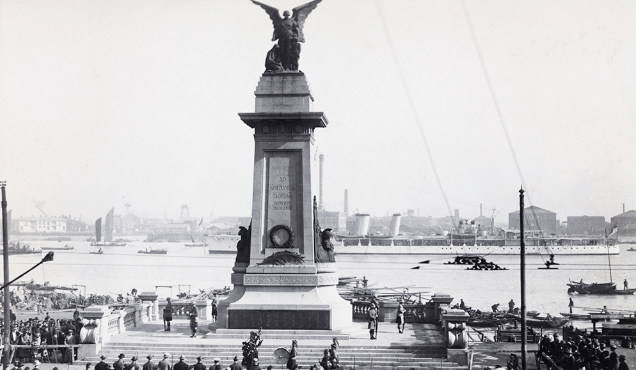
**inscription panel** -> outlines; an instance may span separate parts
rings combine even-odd
[[[228,312],[228,325],[230,329],[256,329],[260,328],[264,329],[311,330],[329,330],[331,326],[330,319],[330,312],[319,310],[253,310],[231,309]]]
[[[294,231],[296,243],[302,239],[300,234],[302,223],[302,217],[300,205],[302,201],[302,190],[301,159],[299,151],[272,151],[267,153],[267,176],[266,195],[267,227],[264,237],[266,246],[271,246],[271,242],[269,239],[269,231],[273,227],[280,224],[289,226]]]

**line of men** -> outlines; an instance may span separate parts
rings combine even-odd
[[[156,363],[153,360],[154,356],[151,354],[147,356],[148,361],[141,366],[137,363],[138,359],[137,356],[132,356],[130,364],[125,362],[126,355],[122,353],[112,365],[104,361],[108,358],[104,355],[100,355],[100,362],[94,366],[94,370],[223,370],[219,358],[213,358],[214,364],[208,368],[202,363],[203,359],[201,356],[196,358],[197,363],[193,365],[188,365],[185,361],[185,356],[179,356],[179,360],[176,364],[172,365],[170,353],[164,353],[162,360]],[[230,370],[241,370],[243,369],[236,355],[234,361],[229,367]]]

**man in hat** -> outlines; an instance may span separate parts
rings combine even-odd
[[[140,370],[140,368],[138,364],[137,365],[137,360],[138,360],[137,356],[133,356],[131,359],[131,363],[125,366],[126,370]]]
[[[397,316],[396,320],[399,333],[403,333],[405,325],[405,319],[404,315],[406,311],[403,305],[403,301],[401,298],[398,302]]]
[[[616,352],[617,347],[613,344],[609,346],[611,351],[609,358],[610,362],[609,366],[610,365],[608,370],[618,370],[619,362],[618,355]]]
[[[626,357],[623,355],[619,355],[619,363],[618,370],[629,370],[629,368],[627,364],[625,362]]]
[[[242,365],[240,364],[237,356],[234,356],[233,360],[234,362],[229,366],[230,370],[243,370]]]
[[[372,303],[369,309],[368,314],[368,327],[370,336],[370,340],[377,339],[377,331],[378,321],[377,315],[378,313],[375,305]]]
[[[220,357],[219,359],[218,357],[213,359],[214,363],[212,366],[210,366],[209,370],[222,370],[222,366],[220,364]],[[196,366],[194,370],[206,370],[204,369],[197,369]]]
[[[167,296],[166,301],[166,306],[163,311],[164,331],[170,331],[170,325],[172,318],[172,307],[171,298]]]
[[[191,332],[191,336],[192,338],[196,337],[196,333],[198,324],[198,311],[193,301],[190,305],[189,310],[189,315]]]
[[[185,358],[182,354],[179,358],[179,362],[176,363],[173,368],[175,369],[173,370],[188,370],[189,366],[188,364],[184,362]]]
[[[118,358],[113,364],[113,369],[116,370],[124,370],[125,368],[125,363],[123,359],[126,357],[125,354],[121,353],[118,357]]]
[[[108,368],[108,364],[105,362],[106,356],[102,354],[100,357],[100,361],[99,363],[95,365],[94,370],[107,370]]]
[[[152,361],[152,359],[155,357],[151,354],[150,353],[147,357],[148,361],[143,365],[142,369],[145,370],[157,370],[157,364]]]
[[[159,362],[157,367],[158,369],[159,370],[172,370],[172,367],[168,359],[171,356],[167,353],[164,353],[163,355],[163,359]]]
[[[74,335],[74,330],[70,329],[69,328],[68,333],[64,339],[64,344],[69,346],[64,353],[64,362],[71,364],[74,358],[74,354],[75,348],[71,347],[76,344],[77,344],[77,342]]]

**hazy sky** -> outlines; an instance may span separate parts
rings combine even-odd
[[[561,221],[572,215],[601,215],[607,218],[636,207],[636,156],[633,148],[636,129],[636,1],[387,1],[324,0],[306,20],[300,66],[310,84],[317,111],[324,111],[330,125],[315,132],[317,152],[325,155],[325,208],[343,211],[344,189],[349,189],[350,210],[380,215],[414,209],[422,216],[445,216],[456,207],[466,218],[478,217],[480,203],[489,217],[495,208],[498,222],[507,220],[507,213],[518,209],[518,191],[523,181],[531,204],[556,212]],[[253,135],[236,113],[254,111],[254,90],[264,69],[265,54],[271,47],[272,24],[264,10],[246,0],[46,1],[4,1],[0,3],[0,180],[6,180],[9,205],[15,216],[40,215],[33,205],[41,201],[47,214],[81,216],[90,223],[114,206],[116,214],[123,213],[126,202],[137,215],[177,217],[181,204],[188,204],[193,216],[251,215]],[[265,0],[282,11],[301,5],[302,1]]]

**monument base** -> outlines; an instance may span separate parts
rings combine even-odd
[[[234,288],[230,297],[220,302],[218,306],[217,328],[238,329],[247,329],[324,330],[350,329],[352,325],[352,305],[337,294],[337,277],[334,264],[320,264],[320,269],[329,272],[310,274],[279,274],[267,273],[255,274],[236,272],[231,275]],[[271,269],[277,271],[280,267]],[[234,270],[240,271],[241,267]]]

